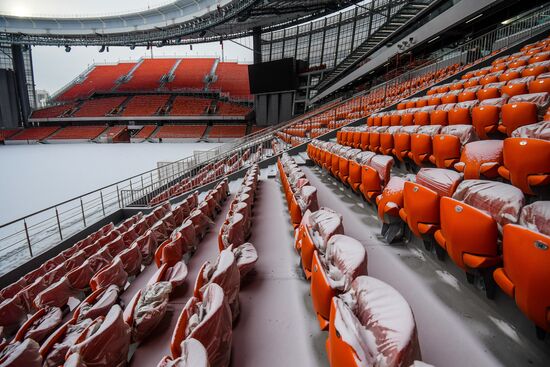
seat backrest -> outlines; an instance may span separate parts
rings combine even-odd
[[[522,210],[520,215],[519,224],[530,229],[530,230],[541,233],[547,236],[550,236],[550,201],[537,201],[529,205],[524,206]]]
[[[308,217],[308,221],[307,225],[312,233],[312,237],[318,250],[324,253],[329,239],[334,235],[344,233],[343,218],[340,214],[327,207],[322,207],[318,210],[311,213]]]
[[[328,242],[325,257],[330,268],[335,267],[337,270],[326,269],[328,276],[341,286],[336,288],[347,289],[353,280],[358,276],[367,274],[367,269],[368,259],[366,250],[363,244],[351,237],[338,234],[331,237]],[[332,275],[337,275],[334,280]]]
[[[428,188],[434,191],[441,196],[452,196],[460,182],[462,181],[462,175],[456,171],[438,168],[422,168],[416,176],[416,183]]]
[[[487,213],[496,221],[500,228],[506,224],[513,224],[518,222],[521,210],[525,202],[524,196],[520,189],[514,186],[496,181],[480,180],[464,180],[457,188],[453,196],[453,199],[465,202],[467,204]]]
[[[518,128],[512,132],[511,137],[524,138],[532,138],[550,141],[550,121],[544,121],[537,123],[523,126]]]

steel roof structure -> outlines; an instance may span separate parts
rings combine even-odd
[[[210,42],[243,37],[252,35],[253,30],[270,31],[306,22],[345,8],[360,1],[357,0],[308,0],[304,1],[290,0],[177,0],[171,3],[152,9],[126,14],[92,17],[21,17],[10,15],[0,15],[0,42],[14,44],[71,46],[82,45],[113,46],[156,46]]]

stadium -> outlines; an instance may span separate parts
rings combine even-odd
[[[0,6],[0,269],[0,367],[166,367],[283,366],[378,367],[550,366],[550,2],[535,0],[190,0],[69,3],[64,1],[8,0]]]

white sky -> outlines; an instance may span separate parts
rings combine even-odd
[[[36,89],[43,89],[52,94],[67,84],[91,65],[95,63],[112,63],[122,60],[137,60],[143,56],[151,57],[151,52],[142,47],[134,50],[124,47],[111,47],[109,52],[98,53],[98,47],[72,47],[70,54],[65,51],[64,47],[46,46],[35,46],[33,50],[33,60]],[[76,14],[93,15],[130,12],[145,9],[149,7],[154,8],[172,1],[165,0],[4,0],[0,0],[0,14],[5,13],[22,16],[37,15],[72,15]],[[194,57],[203,56],[222,57],[222,47],[217,43],[194,45],[192,51],[189,45],[157,48],[153,49],[153,57],[159,57],[163,56]],[[224,41],[224,60],[252,63],[253,52],[230,41]],[[250,38],[235,40],[248,47],[252,48],[252,42]]]

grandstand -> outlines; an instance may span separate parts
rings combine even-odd
[[[143,28],[119,32],[134,21],[130,15],[104,20],[103,44],[136,47],[233,39],[251,34],[255,67],[209,58],[142,59],[118,78],[106,77],[110,90],[80,89],[59,100],[97,69],[95,65],[55,97],[57,105],[34,111],[28,123],[0,129],[5,145],[20,142],[90,141],[99,142],[225,142],[174,162],[164,162],[150,170],[0,226],[0,329],[5,342],[0,345],[0,365],[191,366],[503,366],[548,366],[550,362],[550,88],[550,6],[545,2],[474,0],[378,0],[355,2],[311,2],[311,9],[298,2],[263,2],[231,1],[213,10],[202,1],[193,3],[202,9],[188,25],[186,0],[138,13]],[[55,33],[40,18],[32,19],[35,42],[58,42],[93,20],[84,17],[76,27],[69,19],[58,19]],[[28,37],[21,29],[26,22],[5,26],[10,40]],[[96,34],[81,33],[80,44],[97,42]],[[173,20],[174,25],[154,26],[156,17]]]

